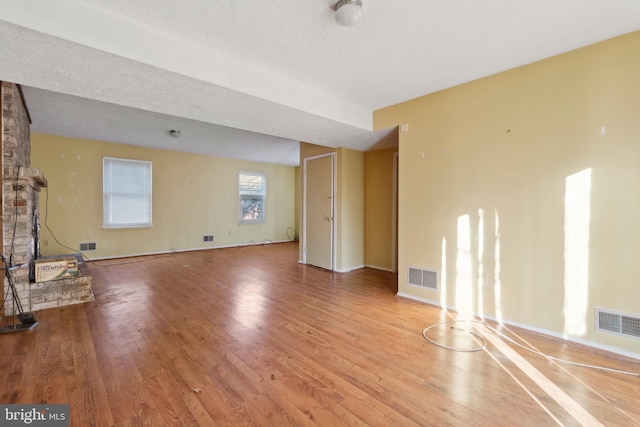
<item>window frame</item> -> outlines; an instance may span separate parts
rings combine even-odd
[[[238,210],[239,224],[263,224],[267,222],[266,214],[267,192],[267,174],[262,172],[243,171],[239,171],[238,176]],[[253,219],[243,218],[243,200],[261,200],[261,217]],[[263,183],[261,191],[243,191],[241,182],[243,176],[249,176],[260,177]]]
[[[149,228],[153,226],[153,214],[152,210],[153,200],[153,193],[152,189],[153,185],[153,169],[151,161],[118,158],[105,156],[103,159],[103,229],[120,229],[143,228]],[[138,195],[145,204],[148,209],[148,214],[145,221],[113,222],[114,205],[119,202],[114,202],[114,195],[119,193],[113,190],[113,182],[107,174],[112,173],[111,169],[116,163],[124,164],[122,163],[136,164],[143,168],[145,175],[148,175],[148,181],[143,184],[142,187],[148,187],[148,191],[143,191],[136,193],[129,193],[131,194]]]

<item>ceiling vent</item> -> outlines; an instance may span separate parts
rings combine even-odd
[[[597,331],[601,331],[629,337],[640,338],[640,316],[628,314],[602,308],[595,308],[595,328]]]
[[[409,267],[408,272],[408,283],[411,285],[423,287],[434,290],[438,290],[438,279],[437,272],[433,270],[415,268],[413,267]]]

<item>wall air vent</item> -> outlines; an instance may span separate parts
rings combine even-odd
[[[438,278],[437,271],[417,268],[409,267],[408,272],[408,283],[411,285],[423,287],[434,290],[438,290]]]
[[[640,315],[633,315],[614,311],[602,308],[595,308],[595,328],[597,331],[601,331],[629,337],[640,338]]]
[[[96,250],[96,244],[95,242],[92,242],[88,243],[80,243],[79,246],[79,250],[82,251]]]

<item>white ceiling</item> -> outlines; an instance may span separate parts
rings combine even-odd
[[[340,27],[334,22],[333,0],[0,0],[0,79],[22,84],[33,119],[32,131],[292,165],[298,164],[298,141],[361,150],[378,147],[390,130],[372,132],[372,114],[375,110],[632,31],[640,30],[640,0],[363,0],[365,16],[356,27]],[[176,140],[168,135],[169,129],[181,129],[182,137]]]

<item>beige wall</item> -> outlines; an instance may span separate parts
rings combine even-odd
[[[364,267],[364,173],[364,152],[343,148],[339,152],[337,161],[338,165],[338,186],[337,197],[340,202],[339,206],[339,220],[337,224],[338,241],[342,243],[337,247],[337,271],[346,271]]]
[[[394,156],[398,149],[394,148],[365,152],[365,155],[365,240],[365,262],[367,266],[385,270],[392,270],[394,253],[393,248],[393,210]]]
[[[85,253],[89,258],[97,258],[247,244],[288,240],[295,234],[295,167],[219,158],[94,141],[67,138],[41,134],[32,134],[32,166],[42,170],[49,183],[47,224],[61,243],[77,250],[80,242],[97,242],[97,250]],[[153,166],[153,227],[137,229],[102,229],[102,160],[103,156],[151,161]],[[238,174],[240,170],[267,173],[267,224],[239,224]],[[50,232],[44,228],[46,189],[41,194],[42,252],[44,256],[71,252],[56,244]],[[203,235],[214,235],[214,243],[203,242]]]
[[[301,225],[300,221],[302,213],[302,171],[300,166],[295,168],[295,197],[294,236],[292,236],[295,240],[299,240],[300,236],[300,231]]]
[[[636,259],[640,251],[640,63],[640,33],[634,33],[375,112],[374,122],[377,129],[408,123],[409,131],[400,133],[399,220],[399,293],[526,326],[640,355],[640,341],[594,331],[594,306],[640,315],[640,264]],[[441,282],[438,292],[407,285],[407,266],[439,270]]]

